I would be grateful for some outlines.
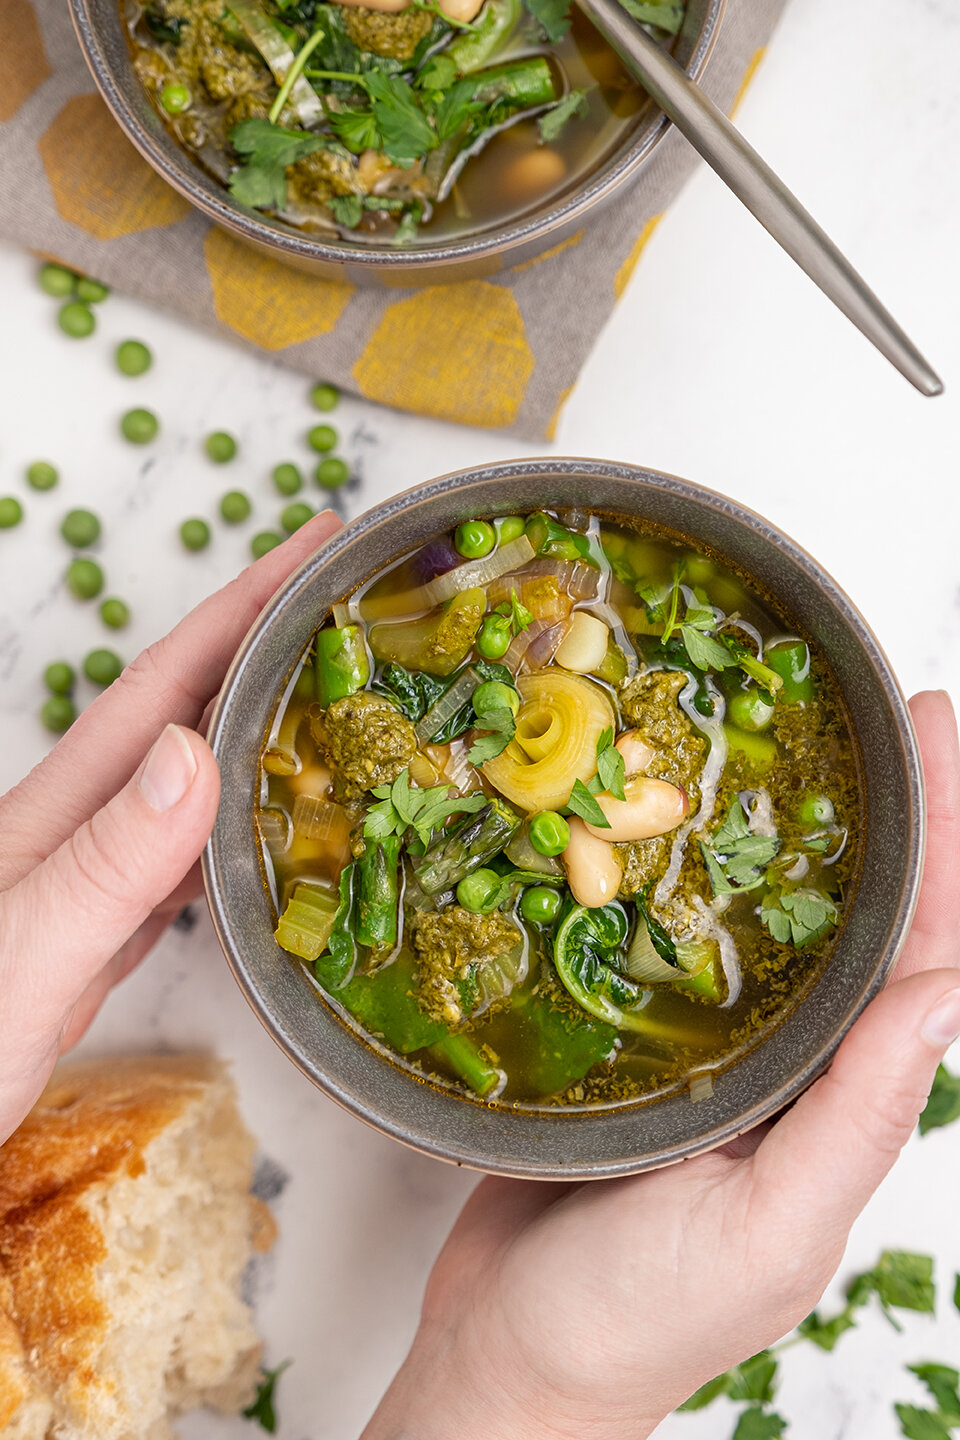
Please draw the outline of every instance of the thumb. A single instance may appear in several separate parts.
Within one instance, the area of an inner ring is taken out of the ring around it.
[[[960,1033],[960,977],[953,970],[931,970],[891,985],[870,1005],[843,1042],[828,1072],[779,1120],[761,1144],[753,1160],[753,1181],[770,1199],[789,1195],[795,1234],[809,1230],[843,1237],[912,1134],[944,1053]]]
[[[5,1012],[17,1018],[21,1034],[32,1030],[38,1038],[50,1024],[58,1026],[92,980],[194,864],[213,826],[219,797],[219,772],[209,747],[194,731],[168,724],[129,783],[3,898],[0,921],[7,940],[0,963],[0,978],[5,994]]]

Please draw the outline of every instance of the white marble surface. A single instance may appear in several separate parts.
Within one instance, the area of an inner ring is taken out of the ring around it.
[[[564,413],[555,451],[629,459],[674,471],[729,493],[780,523],[831,569],[873,624],[907,690],[942,685],[960,701],[960,485],[960,293],[955,274],[960,225],[960,85],[956,72],[960,19],[954,0],[862,1],[796,0],[739,116],[742,127],[856,262],[946,378],[947,396],[931,403],[916,396],[827,305],[708,173],[700,173],[658,231]],[[54,326],[55,305],[32,285],[34,261],[0,249],[0,491],[25,497],[28,519],[18,532],[0,532],[0,785],[13,784],[44,752],[48,739],[36,721],[42,665],[57,655],[76,659],[104,637],[95,615],[63,594],[59,518],[68,505],[89,504],[103,516],[109,590],[130,600],[135,620],[117,640],[129,657],[244,562],[250,526],[216,529],[216,543],[201,556],[185,556],[174,534],[183,515],[212,512],[219,492],[238,483],[256,498],[256,529],[275,519],[267,471],[279,458],[307,459],[301,435],[314,420],[302,379],[115,296],[101,309],[98,335],[82,344],[65,340]],[[347,1440],[358,1433],[410,1338],[424,1276],[472,1178],[403,1150],[338,1111],[289,1066],[240,1000],[200,906],[194,930],[168,936],[146,965],[116,993],[84,1042],[87,1050],[207,1046],[233,1059],[246,1115],[268,1154],[291,1176],[277,1207],[283,1235],[263,1274],[258,1312],[271,1359],[296,1358],[280,1387],[281,1440]],[[960,1317],[947,1303],[960,1256],[956,1222],[960,1127],[913,1142],[856,1227],[844,1269],[866,1268],[884,1246],[935,1250],[944,1292],[937,1322],[909,1316],[903,1338],[874,1316],[830,1358],[806,1347],[790,1352],[780,1404],[796,1440],[893,1440],[892,1399],[920,1399],[901,1362],[960,1359]],[[335,417],[363,483],[344,497],[350,513],[443,470],[530,450],[511,439],[415,420],[345,400]],[[154,406],[164,421],[162,440],[142,452],[116,438],[117,415],[136,403]],[[150,342],[158,362],[141,381],[118,378],[109,362],[113,341],[133,335]],[[665,1440],[723,1440],[733,1419],[717,1409],[665,1422]],[[198,452],[199,437],[220,426],[240,436],[241,458],[217,470]],[[246,1423],[198,1415],[182,1427],[189,1440],[250,1436]],[[26,492],[21,471],[38,456],[61,466],[62,486],[46,496]]]

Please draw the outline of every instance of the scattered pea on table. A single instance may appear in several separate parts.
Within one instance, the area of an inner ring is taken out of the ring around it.
[[[316,465],[315,478],[320,487],[329,490],[338,489],[348,481],[350,477],[349,467],[345,461],[338,457],[329,456]]]
[[[41,721],[46,728],[57,735],[66,731],[76,718],[76,708],[73,701],[69,695],[57,693],[50,696],[41,707],[40,714]]]
[[[49,263],[42,266],[38,275],[38,282],[42,290],[47,294],[56,298],[65,298],[73,294],[77,283],[77,277],[75,273],[64,267],[53,263]]]
[[[94,315],[87,305],[77,300],[71,300],[62,306],[58,314],[58,324],[62,331],[71,338],[87,338],[93,333],[96,327],[96,320]]]
[[[120,428],[123,435],[129,442],[136,444],[147,444],[155,439],[159,431],[159,420],[153,412],[144,408],[137,407],[125,413],[122,417],[120,423]]]
[[[61,523],[60,532],[63,539],[74,548],[83,549],[95,544],[101,533],[101,526],[98,517],[89,510],[78,508],[67,512]]]
[[[313,518],[314,512],[311,506],[303,502],[296,502],[284,507],[280,517],[280,523],[289,534],[294,532]]]
[[[130,621],[130,611],[128,605],[123,600],[116,597],[110,597],[103,600],[99,608],[100,617],[103,623],[111,629],[123,629]]]
[[[83,662],[84,673],[91,682],[102,687],[106,687],[119,677],[123,669],[123,662],[115,652],[105,648],[96,648],[88,653]]]
[[[10,496],[0,497],[0,528],[5,529],[13,528],[20,523],[23,517],[23,508],[21,503],[16,497]]]
[[[225,493],[220,500],[219,507],[220,513],[224,521],[231,524],[241,523],[250,516],[252,508],[250,500],[244,492],[236,490]]]
[[[322,412],[329,412],[335,409],[339,401],[340,396],[337,388],[327,383],[318,383],[311,391],[311,402],[316,409]]]
[[[193,517],[183,521],[179,529],[180,538],[185,548],[191,551],[198,551],[207,547],[211,538],[211,532],[209,524],[201,518]]]
[[[72,690],[76,681],[76,673],[74,669],[67,661],[53,661],[45,669],[43,675],[44,684],[52,694],[62,695],[69,694]]]
[[[152,364],[152,353],[145,344],[137,340],[130,339],[120,343],[116,348],[114,357],[117,368],[123,375],[130,377],[137,377],[147,372]]]
[[[76,282],[76,298],[87,305],[102,303],[109,295],[109,287],[98,281],[82,275]]]
[[[235,438],[227,432],[217,431],[208,435],[203,443],[207,456],[215,463],[221,464],[230,462],[236,455],[238,447]]]
[[[66,571],[66,584],[76,598],[85,600],[94,599],[102,592],[104,581],[103,571],[97,562],[87,557],[78,557],[71,562]]]
[[[36,491],[46,491],[52,489],[59,483],[59,472],[53,465],[45,461],[34,461],[28,467],[26,473],[27,483]]]
[[[272,472],[273,483],[279,494],[287,496],[293,495],[299,492],[303,484],[303,479],[300,471],[296,465],[291,462],[282,462],[275,466]]]
[[[314,426],[308,433],[307,440],[311,448],[320,453],[325,453],[335,449],[339,441],[339,434],[333,426],[326,424]]]
[[[254,559],[259,559],[268,552],[282,543],[282,537],[276,532],[270,530],[259,532],[253,536],[250,543],[250,548]]]

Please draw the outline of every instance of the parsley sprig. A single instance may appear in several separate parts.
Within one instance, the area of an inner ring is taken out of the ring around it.
[[[379,802],[368,810],[363,827],[364,836],[373,840],[381,840],[392,834],[402,835],[410,827],[425,847],[429,844],[433,831],[441,827],[452,814],[475,813],[489,802],[481,792],[465,796],[453,793],[448,785],[420,788],[410,785],[409,771],[406,767],[392,784],[376,787],[372,792]]]
[[[735,894],[754,889],[765,883],[767,868],[779,851],[781,843],[779,837],[753,834],[750,829],[749,818],[741,799],[735,796],[725,820],[708,842],[701,842],[701,848],[715,895]]]
[[[607,726],[601,733],[596,744],[597,773],[601,788],[620,800],[625,800],[625,763],[622,755],[615,747],[613,729]]]
[[[594,796],[584,782],[578,778],[573,786],[565,808],[567,812],[577,815],[587,823],[600,828],[611,828],[609,822]]]
[[[275,1433],[277,1424],[275,1408],[275,1393],[277,1382],[284,1371],[292,1364],[292,1360],[287,1359],[274,1369],[261,1371],[261,1377],[254,1400],[242,1411],[243,1417],[257,1421],[264,1430],[271,1434]]]
[[[531,625],[534,617],[530,610],[522,604],[518,597],[516,589],[511,589],[511,600],[500,603],[494,609],[494,613],[509,618],[512,635],[515,637]]]
[[[478,729],[487,732],[475,739],[468,753],[470,764],[480,767],[488,760],[500,755],[515,735],[515,719],[513,711],[506,706],[494,706],[488,709],[478,704],[477,695],[483,696],[483,689],[479,687],[474,693],[473,705]]]

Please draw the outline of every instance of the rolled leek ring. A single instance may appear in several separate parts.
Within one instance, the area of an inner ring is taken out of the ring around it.
[[[563,731],[563,722],[561,717],[549,707],[543,707],[525,715],[518,721],[515,736],[517,743],[531,760],[535,762],[545,759],[559,742]]]
[[[551,666],[520,678],[517,683],[522,703],[516,718],[516,738],[502,754],[485,762],[483,776],[506,798],[529,813],[563,808],[567,802],[576,779],[588,782],[596,772],[596,746],[602,731],[617,726],[613,706],[605,690],[588,678]],[[547,750],[539,759],[525,749],[527,744]],[[551,726],[544,727],[544,714],[551,715]]]

